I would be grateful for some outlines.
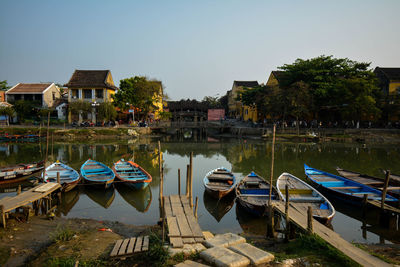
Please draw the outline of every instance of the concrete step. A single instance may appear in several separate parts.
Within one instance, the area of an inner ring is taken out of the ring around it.
[[[274,260],[274,255],[271,254],[247,243],[239,243],[241,244],[232,245],[227,248],[231,250],[248,258],[250,261],[252,265],[257,265],[265,263],[267,263]]]
[[[214,236],[213,238],[203,241],[203,243],[207,248],[220,246],[222,247],[226,247],[241,243],[245,243],[246,239],[236,234],[231,233],[227,233],[225,234],[219,234]]]
[[[187,261],[174,265],[176,267],[209,267],[209,265],[205,265],[200,263],[189,260],[185,260]]]
[[[249,259],[226,248],[219,246],[215,247],[212,247],[205,250],[200,253],[200,257],[209,263],[218,267],[238,267],[247,266],[251,263]]]
[[[174,248],[169,246],[167,247],[168,249],[169,254],[171,257],[175,255],[175,254],[182,253],[185,255],[190,255],[197,252],[198,253],[206,249],[206,247],[200,243],[197,243],[193,244],[185,244],[184,243],[183,248]]]
[[[203,231],[202,233],[203,233],[205,240],[207,240],[213,238],[214,236],[211,232],[207,231]]]

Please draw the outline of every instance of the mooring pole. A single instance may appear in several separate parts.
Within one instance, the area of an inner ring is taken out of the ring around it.
[[[275,138],[276,130],[276,126],[274,123],[273,130],[273,135],[272,146],[272,150],[271,169],[270,179],[269,192],[269,200],[268,204],[271,205],[272,193],[272,184],[274,168],[274,154]]]
[[[18,184],[17,195],[21,194],[22,189],[20,184],[19,186]]]
[[[198,203],[198,198],[196,195],[195,206],[195,210],[194,213],[196,219],[197,217]]]
[[[193,208],[193,191],[192,193],[193,185],[192,187],[193,179],[193,152],[191,152],[190,155],[190,192],[189,190],[190,194],[189,200],[190,202],[190,207]]]
[[[61,184],[60,183],[60,172],[57,172],[57,183]]]
[[[181,175],[179,167],[178,170],[178,195],[181,195]]]
[[[362,217],[365,218],[366,216],[367,207],[368,203],[368,194],[364,194],[363,197],[362,206],[363,204],[362,209]]]
[[[160,141],[158,141],[158,154],[159,172],[160,177],[159,194],[160,212],[160,217],[163,218],[163,172],[162,163],[161,146]]]
[[[313,221],[312,207],[310,206],[308,206],[307,215],[307,229],[310,234],[314,233],[313,232],[313,223],[312,219]]]
[[[189,178],[190,170],[190,166],[191,165],[187,164],[186,177],[186,197],[189,197]]]
[[[390,177],[390,170],[386,170],[386,176],[384,181],[384,185],[382,193],[381,202],[381,209],[383,213],[384,210],[384,206],[387,192],[387,188],[389,183]]]
[[[287,183],[285,186],[285,195],[286,199],[285,206],[285,223],[286,221],[285,241],[287,241],[289,240],[290,230],[289,212],[289,188]]]

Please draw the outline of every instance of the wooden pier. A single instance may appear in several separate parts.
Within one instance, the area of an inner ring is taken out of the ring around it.
[[[51,194],[62,187],[59,183],[45,183],[37,186],[27,191],[21,193],[13,197],[5,197],[0,200],[0,211],[1,221],[4,228],[6,227],[6,220],[10,211],[20,208],[26,208],[31,209],[25,206],[32,203],[32,207],[36,214],[38,214],[41,207],[45,214],[51,206],[51,200],[52,202]]]
[[[310,216],[307,217],[307,207],[302,206],[298,206],[295,204],[289,204],[288,209],[288,215],[289,221],[298,227],[307,231],[311,231],[320,237],[328,243],[359,264],[363,266],[369,266],[373,267],[378,266],[384,267],[385,266],[391,266],[391,265],[371,255],[365,251],[360,249],[343,239],[340,235],[336,233],[332,230],[318,222]],[[285,216],[285,202],[280,202],[274,201],[273,204],[274,209]]]
[[[172,195],[168,196],[163,196],[163,208],[164,220],[166,220],[168,229],[168,235],[171,245],[175,248],[183,247],[184,244],[189,244],[200,243],[204,241],[204,236],[200,227],[194,215],[193,210],[190,206],[189,202],[189,198],[185,195]]]

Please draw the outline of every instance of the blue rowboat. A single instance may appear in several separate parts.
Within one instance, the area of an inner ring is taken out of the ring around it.
[[[104,186],[105,188],[109,188],[113,182],[114,181],[115,175],[113,171],[108,167],[102,163],[98,162],[94,160],[88,159],[81,167],[81,174],[83,178],[84,178],[86,182]]]
[[[123,182],[130,185],[136,189],[142,189],[148,186],[148,185],[152,180],[152,176],[139,165],[131,161],[125,161],[123,158],[114,164],[112,168],[116,177]]]
[[[334,175],[308,166],[304,164],[305,173],[308,178],[313,184],[316,188],[320,190],[331,194],[337,198],[348,203],[356,205],[362,205],[363,197],[364,193],[368,195],[368,199],[373,200],[381,201],[382,193],[381,191],[343,177]],[[386,195],[385,201],[389,204],[393,204],[399,200],[390,195]]]
[[[240,181],[236,188],[236,194],[238,203],[251,214],[261,217],[267,214],[268,208],[270,185],[266,180],[253,172],[252,172]],[[272,185],[272,189],[271,200],[280,200],[280,197],[276,188]]]
[[[209,194],[215,198],[220,199],[225,196],[232,192],[236,185],[236,179],[234,175],[230,171],[223,167],[221,167],[211,171],[207,173],[203,180],[205,191]]]
[[[62,186],[62,191],[66,192],[69,191],[75,187],[78,183],[80,179],[80,176],[78,172],[69,166],[65,164],[61,163],[57,161],[46,168],[44,174],[44,182],[57,182],[57,173],[60,173],[60,183]]]

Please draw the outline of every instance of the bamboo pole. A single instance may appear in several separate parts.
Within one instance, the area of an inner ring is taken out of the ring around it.
[[[384,185],[382,193],[381,202],[381,208],[383,212],[384,210],[384,206],[386,197],[387,189],[389,183],[390,177],[390,170],[387,170],[386,172],[386,176],[384,181]]]
[[[196,219],[197,217],[198,203],[198,198],[196,195],[195,206],[195,210],[194,213]]]
[[[60,183],[60,172],[57,172],[57,183],[61,184]]]
[[[163,215],[163,172],[162,163],[161,146],[160,141],[158,141],[158,154],[159,172],[160,177],[159,194],[160,212],[160,216],[162,219]]]
[[[276,124],[274,124],[273,131],[272,149],[271,169],[270,179],[269,192],[269,205],[271,205],[272,193],[272,184],[274,168],[274,154],[275,138],[276,128]]]
[[[190,186],[189,190],[190,188],[189,195],[190,193],[189,199],[190,203],[190,207],[193,208],[193,185],[192,187],[193,181],[193,152],[191,152],[190,155]]]
[[[22,189],[20,184],[19,186],[18,184],[17,195],[21,194]]]
[[[310,234],[313,233],[313,222],[312,207],[310,206],[308,206],[307,215],[307,229]]]
[[[189,197],[189,178],[190,170],[190,166],[191,165],[187,164],[186,179],[186,196]]]
[[[181,195],[181,175],[179,167],[178,170],[178,195]]]
[[[47,129],[46,142],[46,149],[45,160],[43,174],[43,178],[45,177],[47,161],[48,159],[48,153],[49,137],[49,132],[50,116],[50,112],[49,110],[48,115]]]

